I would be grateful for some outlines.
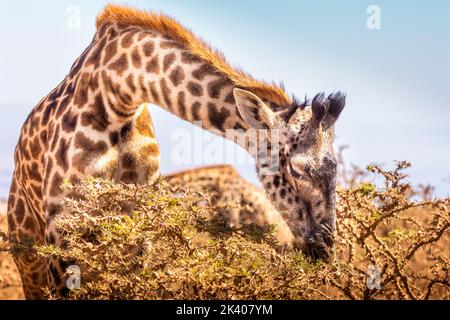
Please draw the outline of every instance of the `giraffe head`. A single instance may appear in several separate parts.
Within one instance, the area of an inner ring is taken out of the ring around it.
[[[340,92],[330,95],[327,99],[323,93],[316,96],[308,109],[305,105],[294,104],[288,108],[271,105],[252,93],[241,89],[235,89],[234,94],[238,110],[243,119],[249,127],[257,130],[266,129],[269,133],[265,136],[268,144],[273,146],[277,135],[278,149],[275,153],[275,162],[273,149],[268,162],[262,161],[260,154],[257,163],[257,169],[260,179],[269,198],[277,210],[282,214],[295,237],[295,246],[314,259],[320,259],[328,261],[332,258],[336,220],[335,198],[336,178],[336,161],[333,149],[334,131],[334,125],[345,105],[345,95]],[[267,167],[272,168],[268,172]]]

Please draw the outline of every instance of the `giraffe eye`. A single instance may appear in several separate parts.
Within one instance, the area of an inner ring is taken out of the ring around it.
[[[290,175],[294,178],[300,180],[306,180],[306,175],[305,177],[304,173],[298,171],[291,163],[288,167]]]

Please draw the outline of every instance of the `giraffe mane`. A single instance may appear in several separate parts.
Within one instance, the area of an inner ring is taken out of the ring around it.
[[[238,67],[231,66],[227,61],[223,53],[218,50],[213,48],[207,43],[199,38],[191,31],[182,25],[173,18],[163,14],[142,10],[138,10],[127,6],[107,5],[98,16],[96,22],[97,30],[102,25],[106,23],[113,23],[143,27],[148,28],[159,33],[180,44],[192,54],[200,58],[215,68],[220,73],[229,79],[236,86],[250,91],[262,98],[282,106],[287,106],[292,104],[292,100],[287,95],[282,85],[278,85],[274,82],[270,83],[256,80],[250,75]]]

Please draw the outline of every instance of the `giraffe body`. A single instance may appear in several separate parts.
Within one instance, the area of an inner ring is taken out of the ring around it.
[[[88,176],[107,178],[125,183],[144,183],[151,182],[159,176],[159,147],[155,138],[152,121],[149,114],[147,105],[142,105],[132,117],[103,129],[89,137],[86,136],[86,128],[72,119],[62,123],[59,135],[53,132],[58,125],[53,122],[47,127],[43,125],[41,131],[36,130],[35,123],[45,116],[41,111],[39,106],[33,111],[23,127],[20,140],[15,152],[16,165],[8,203],[8,221],[10,238],[18,242],[32,241],[37,244],[62,245],[52,223],[53,218],[64,213],[63,203],[65,195],[60,188],[65,178],[76,184]],[[53,287],[60,287],[64,285],[62,275],[65,271],[65,266],[61,263],[44,261],[35,255],[24,255],[15,259],[22,278],[26,298],[42,298],[41,288],[48,285],[50,280],[54,282]],[[71,131],[73,124],[73,131],[66,135],[64,126],[70,126]],[[53,137],[48,142],[47,136]]]
[[[96,35],[89,46],[77,60],[62,83],[40,102],[33,110],[23,126],[15,152],[15,166],[8,206],[9,233],[12,239],[22,243],[29,238],[35,242],[63,246],[61,238],[53,223],[55,216],[64,215],[64,198],[75,195],[64,194],[61,186],[66,178],[75,183],[91,175],[126,183],[149,183],[159,175],[159,153],[146,103],[153,103],[187,121],[201,125],[205,129],[227,138],[228,131],[256,129],[264,141],[274,143],[274,130],[281,131],[275,154],[280,163],[272,175],[266,175],[263,169],[270,164],[269,156],[263,155],[256,168],[267,195],[295,238],[295,245],[316,258],[329,259],[333,245],[335,181],[335,162],[332,146],[335,123],[346,102],[342,95],[316,96],[310,109],[287,96],[282,87],[256,80],[239,69],[231,67],[220,53],[198,39],[188,30],[167,16],[134,10],[126,7],[107,6],[98,19]],[[26,298],[42,298],[41,285],[47,285],[60,293],[65,289],[64,264],[50,259],[43,261],[33,256],[21,256],[16,261],[23,280]],[[251,152],[252,140],[232,139]]]

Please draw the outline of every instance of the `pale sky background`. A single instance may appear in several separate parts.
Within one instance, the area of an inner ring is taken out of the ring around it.
[[[300,96],[343,90],[348,94],[347,106],[336,128],[337,136],[336,145],[350,144],[345,158],[350,162],[364,166],[373,162],[392,166],[393,160],[410,160],[414,166],[409,172],[413,183],[430,183],[436,186],[436,194],[442,196],[450,195],[450,6],[447,0],[421,1],[332,0],[308,1],[266,1],[262,0],[228,1],[184,0],[120,1],[141,8],[162,11],[173,16],[203,38],[224,52],[230,61],[241,66],[257,78],[284,82],[288,91]],[[104,5],[111,1],[75,0],[8,1],[0,0],[0,198],[6,198],[13,166],[13,151],[21,125],[32,108],[64,78],[74,61],[90,43],[95,31],[95,17]],[[192,133],[193,127],[155,107],[152,114],[162,151],[162,170],[164,174],[200,164],[174,164],[171,158],[172,147],[178,143],[172,139],[173,130],[182,128]],[[369,15],[365,12],[370,4],[381,8],[381,30],[369,30],[365,24]],[[68,10],[73,5],[80,9],[81,24],[79,29],[67,28]],[[257,182],[252,164],[236,166],[251,182]],[[207,160],[204,164],[222,163],[221,157]]]

